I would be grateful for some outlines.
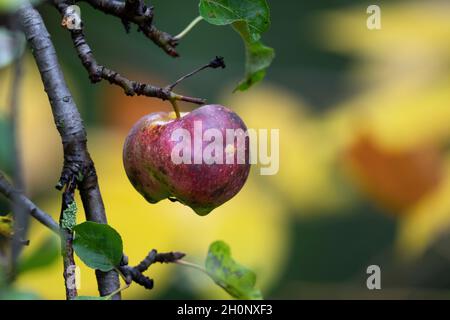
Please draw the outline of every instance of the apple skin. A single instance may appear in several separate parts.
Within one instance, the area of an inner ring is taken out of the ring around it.
[[[250,170],[249,157],[249,141],[247,136],[245,140],[245,164],[238,164],[236,153],[233,164],[221,163],[206,164],[203,160],[200,164],[194,164],[194,142],[191,143],[191,164],[180,163],[175,165],[171,158],[171,153],[174,147],[180,141],[172,141],[172,134],[174,130],[182,128],[187,130],[194,138],[194,121],[201,121],[202,127],[202,137],[206,129],[213,128],[220,130],[223,138],[223,154],[225,160],[226,148],[226,129],[241,129],[247,133],[247,127],[237,114],[221,105],[205,105],[189,113],[185,113],[177,120],[174,113],[159,112],[146,115],[135,124],[129,133],[124,145],[123,154],[123,160],[126,173],[131,183],[142,196],[150,203],[155,203],[163,199],[176,200],[190,207],[199,215],[206,215],[214,209],[229,200],[238,193],[245,183]],[[202,140],[203,151],[211,142]],[[236,138],[234,142],[234,150],[238,149]]]

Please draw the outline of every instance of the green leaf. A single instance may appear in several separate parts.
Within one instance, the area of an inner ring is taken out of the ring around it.
[[[23,259],[20,263],[18,269],[19,272],[22,273],[43,268],[51,264],[57,260],[60,254],[60,242],[57,236],[52,235],[43,240],[39,245],[39,246],[34,249],[32,253]]]
[[[103,297],[95,296],[78,296],[73,299],[74,300],[110,300],[110,297],[108,296]]]
[[[123,245],[121,237],[118,232],[108,225],[88,221],[80,224],[74,227],[75,235],[73,243],[73,247],[76,253],[86,265],[94,269],[98,269],[105,272],[111,270],[119,265],[122,257]]]
[[[199,9],[200,15],[208,22],[215,25],[228,25],[237,22],[244,22],[248,32],[251,37],[252,41],[256,41],[260,39],[261,34],[269,29],[270,23],[270,15],[268,6],[266,0],[200,0]]]
[[[208,22],[215,25],[231,25],[241,36],[244,42],[246,51],[245,77],[233,91],[244,91],[264,78],[267,69],[272,62],[275,56],[273,49],[264,45],[260,40],[261,34],[269,29],[270,23],[270,15],[269,8],[265,0],[200,0],[199,9],[200,15]]]
[[[261,292],[255,288],[256,278],[256,274],[251,270],[234,261],[231,255],[230,247],[224,241],[215,241],[210,245],[205,263],[205,267],[207,272],[217,285],[221,287],[232,296],[238,299],[263,299]]]
[[[63,211],[61,222],[61,227],[69,230],[72,231],[76,224],[76,220],[77,206],[75,201],[73,201],[73,202],[69,204],[67,208]]]
[[[267,69],[273,61],[275,54],[273,49],[264,45],[259,41],[253,42],[249,41],[250,37],[243,22],[233,22],[233,27],[241,36],[244,40],[246,51],[246,70],[245,79],[242,80],[234,90],[234,92],[238,90],[241,91],[245,91],[254,84],[260,81],[264,78]]]

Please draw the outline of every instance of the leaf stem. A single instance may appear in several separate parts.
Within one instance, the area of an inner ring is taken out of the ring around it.
[[[204,19],[203,18],[202,16],[198,16],[181,32],[177,35],[172,38],[176,41],[177,41],[181,39],[194,28],[196,24],[197,24]]]
[[[209,276],[209,274],[205,268],[200,265],[183,260],[177,260],[175,263],[180,265],[190,267],[198,270],[203,272],[204,273]]]
[[[106,300],[110,300],[113,296],[130,287],[131,283],[129,284],[127,284],[111,293],[106,296],[105,297]]]

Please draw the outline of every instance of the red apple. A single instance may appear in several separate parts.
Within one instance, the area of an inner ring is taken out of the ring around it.
[[[173,201],[178,201],[190,207],[199,215],[205,215],[237,194],[243,186],[248,176],[250,170],[249,155],[249,143],[246,126],[237,114],[221,105],[205,105],[189,113],[182,114],[181,118],[176,118],[173,112],[168,113],[164,112],[153,113],[143,117],[133,126],[125,142],[123,153],[123,158],[125,170],[129,179],[138,192],[142,194],[147,201],[154,203],[167,198]]]

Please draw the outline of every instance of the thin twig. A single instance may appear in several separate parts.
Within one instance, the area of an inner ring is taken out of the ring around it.
[[[96,83],[102,80],[106,80],[110,83],[121,87],[127,96],[141,95],[158,98],[162,100],[168,100],[170,101],[179,100],[201,105],[207,103],[204,99],[186,96],[175,93],[171,90],[179,81],[172,85],[164,88],[128,79],[117,72],[98,63],[94,56],[91,48],[86,39],[81,27],[78,29],[69,29],[74,46],[83,65],[87,71],[90,79],[92,83]],[[104,7],[108,7],[115,8],[114,11],[120,10],[116,8],[123,6],[123,10],[129,12],[137,9],[131,9],[142,5],[140,0],[135,1],[129,1],[125,4],[112,1],[109,5],[104,2],[100,3]],[[68,5],[65,1],[55,1],[54,4],[62,16],[65,17]],[[145,6],[145,10],[151,10]]]
[[[216,56],[212,61],[207,64],[202,66],[187,74],[183,76],[170,85],[165,88],[166,90],[171,91],[172,91],[174,87],[184,80],[207,68],[213,68],[213,69],[221,67],[222,69],[226,67],[225,65],[224,58],[222,57]]]
[[[40,209],[30,200],[25,196],[10,183],[6,178],[3,173],[0,172],[0,193],[6,196],[10,201],[19,205],[25,209],[28,214],[29,214],[42,224],[47,227],[55,233],[59,234],[59,225],[51,216]]]
[[[62,204],[60,216],[61,244],[61,252],[63,259],[63,273],[66,295],[66,300],[73,300],[77,295],[77,289],[75,285],[74,277],[76,266],[74,258],[73,239],[73,232],[70,226],[67,226],[68,222],[66,220],[70,219],[75,220],[75,213],[71,213],[73,217],[69,217],[67,211],[74,202],[75,180],[74,178],[67,186],[62,195]]]
[[[140,31],[148,38],[161,48],[168,54],[173,57],[178,57],[179,55],[175,49],[178,43],[171,35],[166,32],[157,29],[153,23],[153,7],[146,6],[143,0],[127,1],[126,2],[114,0],[110,0],[106,1],[102,0],[77,0],[89,3],[94,8],[108,14],[118,17],[124,24],[129,31],[128,24],[131,22],[138,26],[138,30]],[[53,1],[58,5],[64,1],[58,0]]]
[[[173,93],[165,88],[155,86],[128,79],[117,72],[99,64],[97,62],[81,30],[70,30],[71,32],[72,40],[82,63],[88,72],[90,80],[94,83],[98,82],[102,80],[106,80],[110,83],[120,86],[128,96],[141,95],[158,98],[164,100],[176,99],[197,104],[204,104],[206,100],[198,98],[189,97]]]
[[[178,252],[159,253],[153,248],[149,253],[144,260],[143,260],[136,266],[132,267],[128,266],[128,260],[125,255],[122,259],[122,262],[118,269],[123,276],[124,279],[127,284],[131,284],[133,281],[147,289],[152,289],[154,284],[154,280],[148,277],[143,274],[152,264],[156,262],[161,263],[176,263],[180,259],[182,259],[185,255],[184,253]]]

